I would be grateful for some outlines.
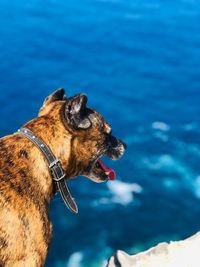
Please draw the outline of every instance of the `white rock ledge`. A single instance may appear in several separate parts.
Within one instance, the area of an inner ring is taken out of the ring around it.
[[[161,243],[154,247],[146,251],[131,256],[124,252],[119,250],[116,254],[111,257],[108,263],[107,267],[200,267],[200,231],[193,236],[182,241],[179,241],[167,243]]]

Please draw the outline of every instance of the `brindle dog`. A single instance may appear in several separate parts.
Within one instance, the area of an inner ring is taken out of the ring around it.
[[[52,236],[52,227],[49,217],[49,207],[50,201],[56,190],[46,160],[40,150],[29,140],[18,132],[0,139],[0,251],[0,266],[13,267],[23,266],[28,267],[43,266],[48,252],[49,246]],[[81,175],[85,176],[96,182],[101,182],[108,179],[108,175],[98,162],[101,155],[106,155],[112,159],[118,159],[123,155],[125,148],[125,144],[111,135],[111,128],[101,115],[94,110],[86,106],[87,98],[84,94],[77,95],[68,99],[64,95],[64,89],[60,89],[45,99],[43,106],[39,112],[38,117],[28,122],[23,126],[29,129],[44,141],[51,149],[56,157],[60,159],[63,168],[66,174],[66,179],[72,178]]]

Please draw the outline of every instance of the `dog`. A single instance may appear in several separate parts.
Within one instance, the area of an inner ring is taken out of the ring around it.
[[[53,179],[46,160],[39,148],[30,140],[19,131],[11,135],[0,138],[0,252],[0,266],[13,267],[27,267],[44,266],[52,236],[52,225],[49,218],[49,210],[50,200],[58,190]],[[54,155],[59,159],[65,174],[65,181],[80,175],[87,177],[95,182],[103,182],[109,179],[115,179],[113,170],[106,167],[100,159],[104,154],[113,160],[119,159],[123,154],[126,148],[125,143],[113,136],[111,127],[98,112],[92,109],[87,106],[87,95],[80,94],[70,98],[66,98],[64,89],[59,89],[46,98],[39,112],[38,117],[26,123],[23,127],[29,130],[33,133],[49,147]]]

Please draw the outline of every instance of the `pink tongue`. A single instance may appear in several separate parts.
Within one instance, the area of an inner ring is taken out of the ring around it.
[[[110,180],[115,180],[116,176],[115,172],[112,168],[108,168],[104,165],[102,161],[98,160],[98,162],[102,169],[107,173],[109,173],[107,175]]]

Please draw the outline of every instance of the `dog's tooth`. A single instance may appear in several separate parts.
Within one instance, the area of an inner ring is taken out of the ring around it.
[[[109,172],[105,172],[106,175],[109,175]]]

